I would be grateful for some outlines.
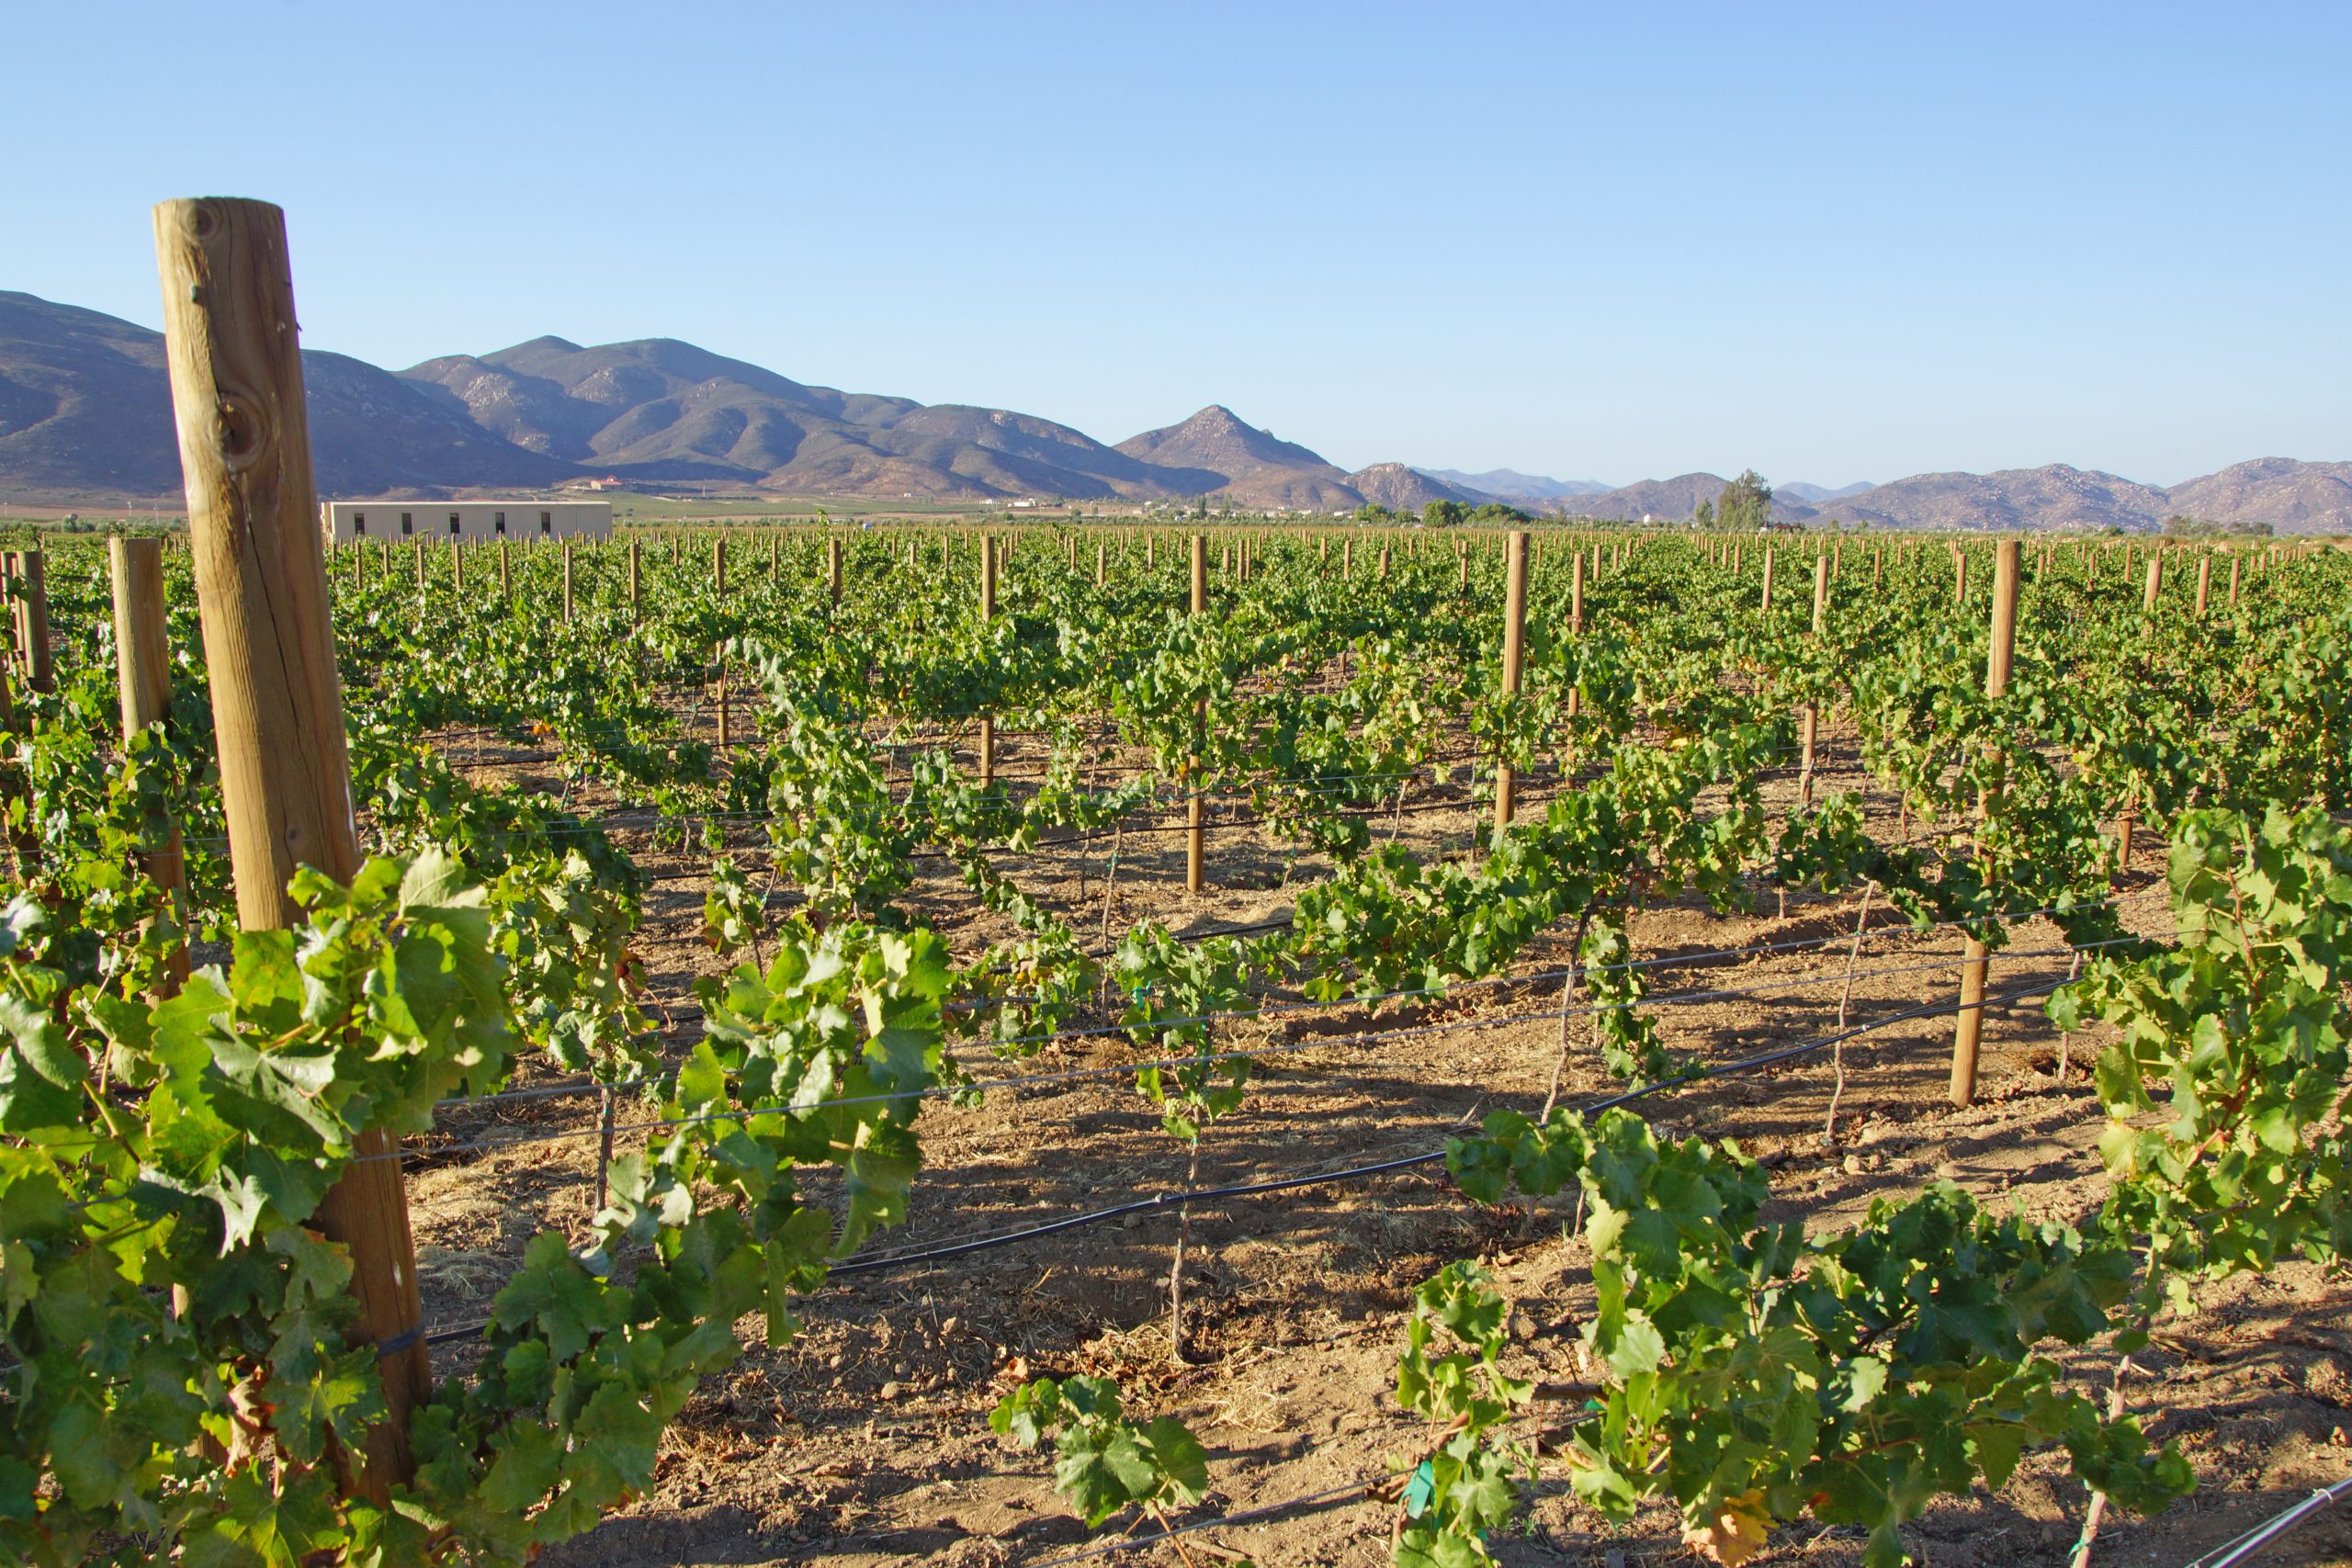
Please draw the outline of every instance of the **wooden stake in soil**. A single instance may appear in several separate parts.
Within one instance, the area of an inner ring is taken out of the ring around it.
[[[574,581],[572,540],[567,536],[560,544],[561,586],[561,611],[563,623],[568,625],[572,621],[574,614]]]
[[[283,213],[261,201],[205,198],[165,202],[154,209],[165,337],[240,923],[248,930],[288,929],[297,918],[286,887],[306,863],[346,885],[360,868],[340,687],[332,637]],[[403,1178],[389,1138],[372,1129],[355,1138],[355,1159],[320,1205],[319,1228],[351,1254],[355,1342],[401,1347],[379,1355],[388,1417],[372,1429],[346,1480],[350,1491],[383,1506],[392,1485],[413,1472],[407,1416],[430,1389]]]
[[[1986,945],[1973,934],[1965,942],[1961,975],[1961,998],[1956,1020],[1950,1094],[1955,1106],[1968,1107],[1974,1100],[1986,978]],[[2019,553],[2017,540],[2002,540],[1996,547],[1990,642],[1985,684],[1987,696],[1997,697],[2005,693],[2013,665]],[[1980,800],[1980,816],[1987,803]]]
[[[994,536],[983,534],[981,540],[980,583],[980,619],[985,624],[992,619],[996,594],[998,565],[997,541]],[[984,714],[978,716],[979,784],[984,792],[992,785],[995,767],[995,734],[992,716]]]
[[[1202,792],[1204,782],[1195,771],[1188,779],[1186,853],[1187,857],[1187,892],[1196,895],[1204,891],[1204,801]],[[1196,617],[1207,613],[1206,570],[1206,540],[1200,535],[1191,536],[1190,613]],[[1196,708],[1196,749],[1204,738],[1207,716],[1204,698]]]
[[[628,590],[629,614],[633,625],[639,624],[641,618],[641,542],[632,539],[628,546],[627,558]]]
[[[2199,559],[2194,608],[2194,615],[2201,620],[2208,612],[2211,574],[2211,556],[2208,553],[2199,555]]]
[[[126,742],[168,716],[170,703],[168,625],[160,540],[117,537],[109,539],[113,617],[119,660],[119,690],[122,733]],[[137,855],[141,870],[169,896],[175,922],[186,931],[185,865],[180,829],[164,810],[151,809],[143,827],[143,846]],[[175,989],[188,977],[189,967],[184,935],[165,961]]]
[[[1769,615],[1771,605],[1775,562],[1775,549],[1768,543],[1763,555],[1759,612]]]
[[[843,582],[842,548],[841,539],[828,539],[828,578],[830,604],[837,608],[841,601]]]
[[[1808,701],[1802,715],[1802,752],[1799,788],[1800,809],[1809,807],[1813,786],[1819,711],[1817,702]],[[1816,643],[1825,630],[1832,567],[1831,558],[1824,556],[1816,558],[1813,604],[1812,635]]]
[[[2163,576],[2163,558],[2161,550],[2151,554],[2145,572],[2142,608],[2144,614],[2153,615],[2157,606],[2161,592]]]
[[[1514,697],[1521,692],[1529,536],[1525,531],[1512,531],[1509,536],[1504,619],[1503,686],[1506,696]],[[1515,803],[1515,770],[1508,760],[1498,761],[1496,784],[1495,824],[1498,834],[1512,823]]]
[[[33,691],[47,693],[54,690],[50,634],[50,617],[45,584],[45,552],[35,548],[22,553],[17,558],[17,578],[20,595],[16,607],[27,680]]]

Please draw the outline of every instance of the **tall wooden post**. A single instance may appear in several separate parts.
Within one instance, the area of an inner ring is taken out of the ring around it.
[[[1502,682],[1506,695],[1514,697],[1521,692],[1529,536],[1525,531],[1510,532],[1507,552]],[[1515,806],[1515,770],[1507,759],[1498,761],[1495,826],[1498,832],[1511,824]]]
[[[724,762],[724,754],[731,743],[730,714],[725,642],[717,645],[714,655],[717,733],[717,749],[720,754],[719,761]]]
[[[119,692],[122,733],[126,743],[153,725],[168,719],[170,702],[168,628],[161,540],[117,536],[109,540],[113,619],[119,662]],[[189,974],[186,938],[185,862],[179,827],[159,807],[148,813],[138,859],[141,870],[167,895],[183,934],[166,958],[174,990]]]
[[[499,545],[499,580],[502,598],[511,604],[512,593],[510,558],[510,547],[507,541],[502,540]]]
[[[1194,895],[1204,891],[1204,779],[1196,773],[1188,779],[1189,792],[1187,806],[1187,891]],[[1207,613],[1206,539],[1201,535],[1193,535],[1190,543],[1190,613],[1196,617]],[[1204,698],[1196,708],[1196,743],[1204,739],[1207,713]]]
[[[464,544],[462,539],[452,540],[452,577],[453,590],[461,597],[464,586]]]
[[[996,595],[998,568],[997,541],[993,535],[983,535],[981,541],[980,617],[984,624],[992,619]],[[983,791],[992,785],[995,763],[995,733],[992,715],[982,714],[978,719],[979,778]]]
[[[427,589],[427,565],[424,541],[420,537],[413,546],[415,581],[421,597]]]
[[[2163,558],[2160,550],[2152,553],[2148,560],[2145,571],[2143,598],[2143,613],[2153,615],[2157,606],[2161,592],[2163,573]]]
[[[17,558],[17,578],[20,595],[16,607],[28,683],[37,692],[54,691],[49,610],[45,583],[45,555],[41,549],[24,551]]]
[[[2241,581],[2241,558],[2234,549],[2231,552],[2228,593],[2229,604],[2234,607],[2240,603]]]
[[[1107,563],[1108,559],[1107,542],[1098,541],[1096,569],[1096,588],[1101,589],[1107,585]]]
[[[240,923],[248,930],[288,929],[296,919],[287,884],[303,864],[347,884],[360,868],[345,736],[320,539],[283,213],[261,201],[205,198],[165,202],[154,209],[165,337]],[[390,1139],[372,1128],[356,1135],[352,1162],[316,1212],[321,1231],[349,1251],[357,1312],[350,1335],[358,1342],[401,1346],[379,1356],[388,1418],[371,1430],[347,1478],[351,1490],[381,1505],[414,1467],[407,1432],[409,1412],[430,1390],[403,1179]]]
[[[727,541],[723,535],[715,539],[713,554],[713,590],[715,598],[723,602],[727,593]]]
[[[630,617],[633,625],[639,624],[641,618],[641,543],[633,539],[628,544],[627,553],[628,596]]]
[[[1819,714],[1818,702],[1807,701],[1802,715],[1802,751],[1799,793],[1800,808],[1809,807],[1813,786]],[[1811,630],[1816,643],[1824,634],[1833,564],[1829,556],[1816,557]]]
[[[828,539],[827,544],[829,604],[837,608],[842,599],[843,585],[843,560],[842,541],[837,537]]]
[[[2208,613],[2211,574],[2211,555],[2208,552],[2199,554],[2199,559],[2194,608],[2194,615],[2201,620]]]
[[[1966,939],[1960,978],[1961,997],[1956,1021],[1951,1078],[1951,1097],[1955,1106],[1967,1107],[1974,1100],[1987,969],[1986,944],[1973,934]],[[2019,547],[2016,540],[2002,540],[1996,547],[1990,642],[1985,682],[1986,695],[1997,698],[2006,692],[2013,663],[2019,558]],[[1980,800],[1980,816],[1986,804]]]
[[[1952,551],[1954,572],[1954,596],[1953,603],[1956,607],[1965,604],[1967,595],[1968,575],[1968,558],[1965,550],[1955,545]]]
[[[1759,611],[1769,615],[1771,604],[1775,565],[1775,549],[1769,542],[1765,547],[1763,556]]]

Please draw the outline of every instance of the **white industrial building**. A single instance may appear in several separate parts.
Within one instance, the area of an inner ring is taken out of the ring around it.
[[[526,499],[454,502],[431,503],[410,501],[334,502],[322,503],[322,521],[327,539],[339,544],[356,540],[424,541],[475,541],[563,537],[610,538],[614,513],[610,502],[538,501]]]

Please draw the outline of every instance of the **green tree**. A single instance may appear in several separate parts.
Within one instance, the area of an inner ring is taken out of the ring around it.
[[[1469,514],[1468,509],[1459,502],[1449,500],[1433,500],[1426,503],[1423,515],[1425,524],[1432,527],[1456,526],[1464,523]]]
[[[1773,491],[1761,476],[1750,468],[1726,484],[1715,505],[1716,518],[1725,528],[1736,531],[1751,531],[1770,522]]]

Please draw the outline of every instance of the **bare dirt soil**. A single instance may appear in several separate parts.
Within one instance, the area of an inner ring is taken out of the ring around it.
[[[1191,1366],[1171,1363],[1165,1292],[1177,1222],[1170,1207],[944,1261],[838,1279],[805,1303],[806,1331],[789,1346],[753,1345],[733,1375],[707,1383],[665,1441],[655,1490],[590,1535],[545,1555],[548,1566],[764,1562],[1040,1564],[1082,1549],[1091,1538],[1052,1493],[1050,1455],[1020,1453],[987,1431],[988,1408],[1023,1374],[1114,1373],[1138,1412],[1180,1416],[1211,1450],[1214,1493],[1188,1519],[1214,1518],[1322,1493],[1336,1496],[1183,1537],[1186,1568],[1249,1556],[1264,1564],[1385,1564],[1393,1511],[1363,1492],[1427,1436],[1391,1394],[1412,1287],[1455,1258],[1484,1258],[1514,1303],[1520,1370],[1574,1379],[1576,1325],[1590,1300],[1583,1247],[1561,1212],[1477,1211],[1429,1162],[1390,1174],[1195,1207],[1185,1276]],[[1735,1137],[1772,1168],[1778,1205],[1825,1229],[1941,1178],[2041,1217],[2083,1217],[2103,1195],[2084,1042],[2065,1060],[2035,996],[1988,1011],[1979,1102],[1955,1111],[1947,1091],[1957,933],[1909,931],[1880,909],[1855,947],[1856,901],[1765,897],[1749,914],[1677,907],[1645,911],[1632,929],[1637,957],[1657,961],[1653,1005],[1670,1046],[1718,1065],[1830,1033],[1841,1010],[1858,1024],[1935,1007],[1848,1044],[1836,1133],[1824,1133],[1838,1069],[1826,1052],[1652,1100],[1648,1113],[1678,1131]],[[1430,1150],[1498,1105],[1535,1111],[1562,1056],[1564,931],[1521,956],[1514,984],[1462,988],[1442,1001],[1282,1012],[1231,1025],[1223,1043],[1284,1049],[1258,1063],[1248,1104],[1206,1134],[1201,1187],[1308,1175]],[[2298,1264],[2213,1292],[2199,1317],[2167,1325],[2124,1385],[2131,1407],[2192,1458],[2200,1489],[2159,1518],[2109,1518],[2095,1561],[2181,1565],[2352,1468],[2352,1285]],[[876,1252],[925,1247],[1183,1190],[1185,1155],[1124,1074],[1109,1071],[927,1106],[919,1123],[926,1160],[908,1225],[869,1244]],[[451,1127],[458,1148],[420,1161],[411,1182],[429,1325],[478,1320],[537,1228],[586,1230],[599,1144],[590,1100],[505,1104]],[[1112,931],[1152,915],[1182,932],[1286,915],[1292,888],[1323,871],[1238,827],[1210,836],[1210,894],[1184,895],[1181,833],[1129,833],[1121,840]],[[1905,1531],[1916,1560],[1957,1568],[2064,1561],[2087,1498],[2046,1455],[1996,1494],[1939,1502]],[[1520,1529],[1493,1545],[1509,1564],[1694,1562],[1664,1508],[1614,1529],[1570,1499],[1552,1463]],[[722,967],[698,942],[704,860],[644,850],[658,874],[639,953],[676,1049],[695,1028],[690,982]],[[1096,930],[1110,844],[1098,840],[1011,866],[1015,880]],[[1467,852],[1477,825],[1460,769],[1374,825],[1422,851]],[[968,956],[998,932],[940,861],[909,899]],[[2055,983],[2069,962],[2054,929],[2029,920],[1992,967],[1992,993]],[[1114,1070],[1138,1054],[1111,1033],[1057,1042],[1030,1064],[974,1063],[979,1077]],[[1860,1535],[1804,1523],[1776,1534],[1763,1562],[1857,1563]],[[2305,1524],[2268,1562],[2352,1564],[2352,1507]],[[1566,1103],[1611,1093],[1580,1014],[1566,1019]],[[2168,929],[2155,857],[2146,854],[2121,886],[2135,930]],[[2088,1357],[2068,1370],[2084,1389],[2105,1391],[2113,1367]],[[1014,736],[1004,742],[1007,771],[1036,763]],[[1173,1560],[1166,1542],[1124,1555]]]

